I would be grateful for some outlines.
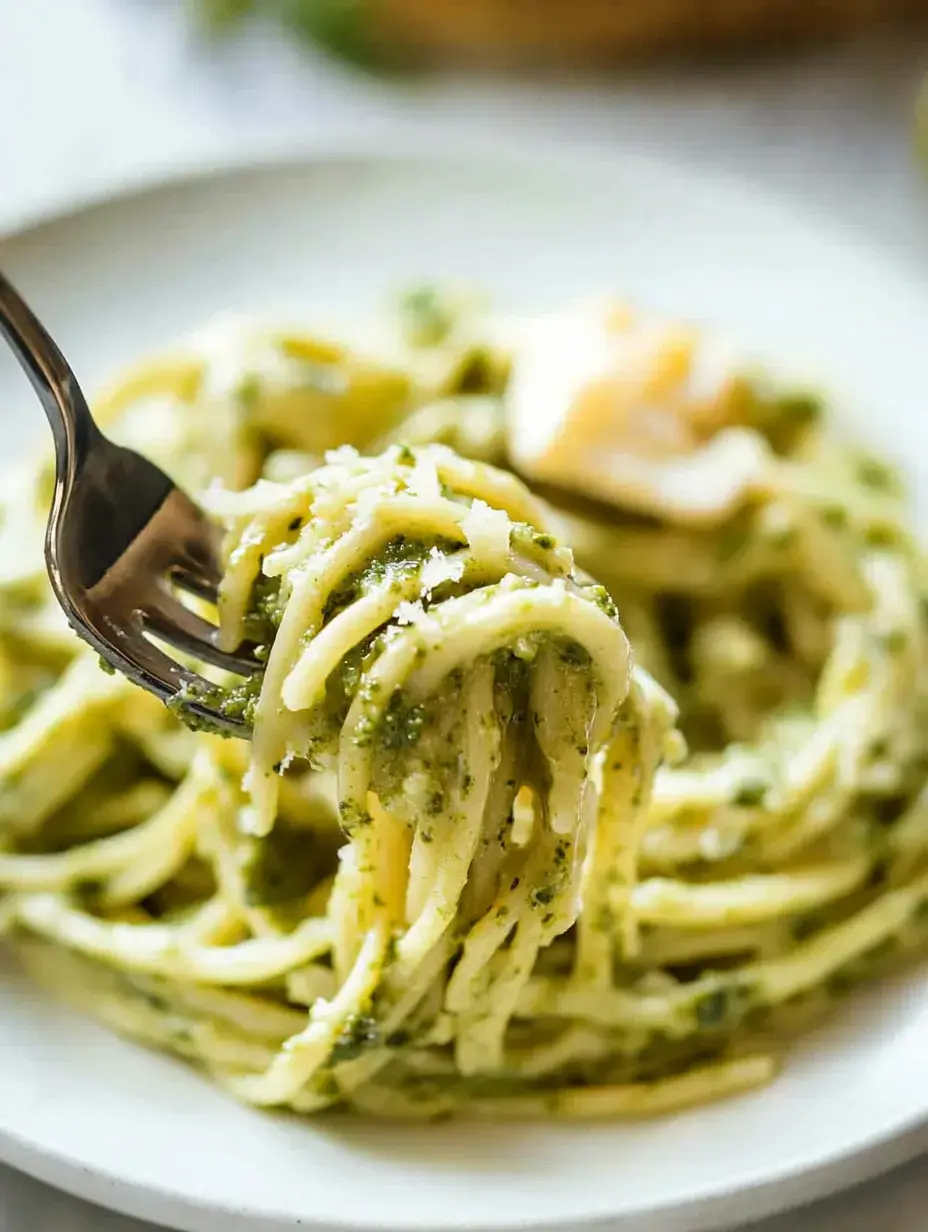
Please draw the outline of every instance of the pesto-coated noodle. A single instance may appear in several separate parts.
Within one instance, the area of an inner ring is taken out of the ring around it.
[[[880,462],[830,435],[818,400],[739,366],[714,339],[610,305],[525,323],[494,320],[469,299],[420,290],[402,302],[399,329],[352,346],[225,321],[118,380],[96,408],[111,431],[157,458],[228,527],[228,557],[218,614],[225,641],[257,643],[264,670],[249,683],[217,678],[210,699],[250,723],[249,743],[186,728],[184,697],[169,712],[119,677],[106,675],[63,625],[43,576],[40,546],[49,469],[8,487],[0,538],[0,922],[29,970],[117,1030],[190,1059],[247,1102],[308,1112],[342,1104],[383,1116],[652,1115],[764,1083],[775,1073],[781,1038],[811,1022],[844,990],[928,942],[928,835],[924,572],[897,480]]]

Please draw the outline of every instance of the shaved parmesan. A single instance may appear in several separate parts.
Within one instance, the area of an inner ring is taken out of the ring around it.
[[[461,529],[475,555],[480,556],[486,555],[496,559],[509,554],[510,519],[505,511],[492,508],[482,500],[475,500],[465,516],[461,521]]]
[[[510,450],[516,466],[531,479],[573,489],[609,503],[681,521],[714,522],[728,517],[759,483],[770,459],[769,448],[759,435],[733,423],[743,389],[728,345],[717,339],[706,339],[683,325],[646,322],[598,307],[535,321],[516,346],[506,408]]]
[[[433,547],[423,568],[420,577],[423,593],[428,594],[445,582],[457,582],[463,577],[465,566],[464,558],[458,555],[452,556],[445,556]]]

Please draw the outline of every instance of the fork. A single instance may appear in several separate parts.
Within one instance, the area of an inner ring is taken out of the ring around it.
[[[177,592],[186,592],[215,604],[219,595],[221,534],[194,501],[151,461],[110,441],[99,429],[72,370],[51,336],[8,280],[0,272],[0,330],[39,397],[55,439],[56,483],[45,539],[46,564],[52,588],[74,631],[95,649],[105,663],[160,698],[186,721],[228,735],[248,735],[243,719],[225,714],[213,701],[221,696],[213,684],[166,653],[152,638],[205,663],[245,677],[261,669],[247,644],[229,654],[218,647],[217,627],[179,600]]]

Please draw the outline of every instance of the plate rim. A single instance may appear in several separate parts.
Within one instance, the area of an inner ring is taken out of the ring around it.
[[[160,191],[193,188],[217,180],[292,170],[322,162],[346,164],[363,158],[382,165],[402,161],[504,159],[532,166],[573,168],[581,175],[611,176],[616,165],[640,167],[644,175],[664,179],[669,185],[741,197],[748,208],[774,214],[834,249],[854,250],[854,259],[881,268],[928,302],[928,287],[908,272],[901,253],[880,244],[875,232],[858,230],[849,219],[830,217],[824,206],[801,202],[785,190],[766,187],[752,176],[720,167],[704,168],[687,161],[652,153],[626,140],[612,143],[603,139],[522,132],[509,121],[497,133],[476,132],[473,123],[449,117],[447,121],[395,118],[372,127],[355,121],[331,123],[323,132],[272,139],[257,146],[247,140],[237,147],[218,146],[210,151],[197,150],[142,167],[130,166],[101,182],[96,180],[69,191],[59,191],[0,221],[0,250],[39,231],[112,205],[128,205]]]
[[[131,170],[106,185],[95,184],[57,197],[0,226],[0,258],[5,246],[110,206],[131,206],[161,191],[207,188],[210,183],[332,165],[368,162],[380,166],[502,160],[546,170],[607,179],[640,167],[643,177],[704,194],[739,195],[747,210],[762,211],[834,250],[852,251],[854,261],[870,266],[928,304],[924,282],[911,274],[892,250],[882,248],[869,236],[862,240],[850,226],[736,174],[665,159],[628,146],[591,142],[567,143],[561,138],[507,132],[477,136],[454,125],[392,124],[388,141],[380,128],[368,133],[354,125],[254,149],[219,149],[188,162]],[[598,1207],[586,1215],[570,1216],[572,1224],[592,1229],[613,1223],[624,1232],[678,1232],[685,1216],[687,1232],[703,1232],[789,1210],[876,1177],[928,1149],[928,1104],[854,1145],[824,1149],[809,1162],[791,1163],[752,1177],[733,1190],[720,1183],[699,1189],[685,1200],[652,1201],[616,1215]],[[256,1232],[296,1227],[298,1223],[272,1212],[201,1203],[178,1188],[125,1178],[0,1124],[0,1160],[58,1189],[133,1217],[158,1220],[192,1232]],[[308,1212],[298,1222],[309,1227],[372,1232],[376,1229],[433,1228],[414,1215],[402,1224],[380,1220],[330,1222]],[[446,1223],[445,1228],[541,1229],[550,1226],[536,1218],[509,1216],[497,1223]],[[454,140],[449,151],[449,127]]]
[[[738,1232],[742,1224],[796,1212],[880,1178],[928,1151],[928,1135],[917,1125],[868,1144],[859,1152],[839,1153],[814,1168],[761,1180],[733,1191],[701,1194],[675,1204],[655,1204],[618,1215],[598,1211],[549,1224],[532,1218],[509,1219],[496,1223],[445,1224],[449,1232],[459,1232],[466,1227],[474,1232],[718,1232]],[[5,1129],[0,1129],[0,1162],[60,1192],[130,1218],[147,1221],[181,1232],[282,1232],[303,1227],[321,1232],[442,1232],[442,1226],[415,1216],[401,1223],[373,1218],[368,1222],[320,1220],[310,1213],[295,1220],[262,1210],[204,1203],[171,1187],[130,1181],[98,1166],[90,1166],[59,1151],[42,1148]],[[788,1197],[781,1191],[786,1184],[792,1187]]]

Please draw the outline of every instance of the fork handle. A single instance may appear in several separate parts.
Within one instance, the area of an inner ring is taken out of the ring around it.
[[[60,479],[62,470],[79,471],[92,444],[102,436],[95,422],[75,375],[54,341],[9,280],[0,271],[0,334],[5,338],[36,392],[44,410],[54,438]]]

